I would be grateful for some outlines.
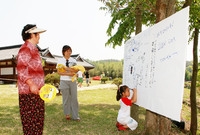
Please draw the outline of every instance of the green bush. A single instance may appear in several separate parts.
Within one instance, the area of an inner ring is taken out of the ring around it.
[[[109,78],[108,77],[105,77],[101,78],[101,83],[106,83],[107,80],[108,82]]]
[[[45,77],[45,83],[51,84],[57,87],[58,87],[60,80],[60,75],[57,73],[53,73],[51,74],[47,74]]]
[[[113,84],[117,85],[117,86],[119,90],[119,87],[122,83],[122,78],[115,78],[112,83]]]

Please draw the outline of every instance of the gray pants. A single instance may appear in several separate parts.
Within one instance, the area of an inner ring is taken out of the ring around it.
[[[63,109],[65,116],[71,114],[73,120],[74,119],[79,119],[79,115],[78,114],[79,108],[77,96],[77,85],[75,80],[74,82],[70,81],[60,80],[60,85],[59,87],[62,93],[62,97]]]

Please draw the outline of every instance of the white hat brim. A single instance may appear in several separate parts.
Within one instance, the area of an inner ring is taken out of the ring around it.
[[[42,33],[46,31],[46,30],[40,28],[34,27],[26,31],[24,32],[26,33]]]
[[[46,30],[39,28],[35,28],[37,29],[30,30],[29,33],[42,33],[46,31]]]

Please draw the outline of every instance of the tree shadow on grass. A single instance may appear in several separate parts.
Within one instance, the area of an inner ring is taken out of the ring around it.
[[[140,131],[134,130],[136,131],[118,131],[116,127],[115,127],[117,115],[119,107],[118,105],[102,104],[98,104],[84,105],[80,104],[80,109],[79,113],[81,118],[81,121],[79,122],[71,120],[69,121],[66,120],[63,114],[62,106],[63,105],[54,103],[52,104],[48,104],[48,102],[45,106],[45,116],[44,135],[99,135],[108,135],[112,134],[113,135],[117,134],[115,135],[139,134]],[[19,112],[19,106],[3,106],[5,107],[0,107],[1,112],[0,113],[0,134],[3,135],[21,135],[23,134],[20,117]],[[139,123],[143,123],[144,120],[140,120]],[[139,124],[138,130],[141,126],[144,126]]]
[[[129,130],[127,131],[118,131],[115,125],[116,123],[117,115],[119,107],[118,105],[102,104],[92,104],[88,105],[80,104],[80,109],[79,113],[81,120],[80,122],[69,120],[67,121],[64,116],[61,104],[52,104],[46,106],[46,110],[45,125],[44,134],[49,135],[53,135],[57,134],[62,135],[92,135],[125,135],[130,134],[139,135],[142,130],[143,132],[144,124],[144,119],[142,118],[139,119],[139,124],[138,128],[134,131]]]
[[[127,131],[118,131],[115,125],[116,123],[117,115],[119,107],[118,105],[104,104],[80,104],[80,110],[79,112],[81,120],[80,122],[75,121],[71,120],[66,120],[63,113],[62,104],[52,103],[46,103],[45,106],[45,110],[44,135],[112,135],[141,135],[144,130],[144,124],[145,122],[144,117],[145,109],[139,109],[139,119],[138,124],[139,122],[138,128],[134,131],[129,130]],[[3,135],[21,135],[23,134],[20,117],[19,112],[19,107],[17,106],[1,106],[0,109],[0,134]]]

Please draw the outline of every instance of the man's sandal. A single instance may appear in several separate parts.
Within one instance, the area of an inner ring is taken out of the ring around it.
[[[66,120],[70,120],[71,119],[69,115],[66,115]]]

